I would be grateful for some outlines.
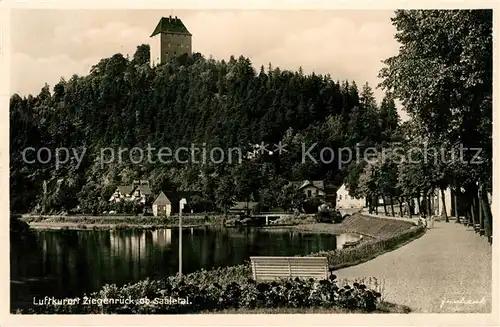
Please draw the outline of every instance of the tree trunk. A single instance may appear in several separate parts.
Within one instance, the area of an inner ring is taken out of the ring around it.
[[[479,222],[481,218],[480,217],[481,213],[480,212],[480,207],[477,205],[479,204],[477,198],[477,196],[473,194],[472,197],[472,203],[470,212],[471,216],[471,223],[474,228],[475,225],[477,220]],[[475,218],[478,217],[479,219]]]
[[[433,209],[431,205],[432,198],[434,194],[434,190],[430,190],[427,195],[427,199],[426,203],[427,207],[427,216],[430,220],[430,218],[433,214]]]
[[[485,235],[488,239],[488,241],[490,241],[490,237],[492,237],[492,227],[493,229],[492,216],[491,209],[489,204],[487,192],[485,188],[484,184],[481,184],[479,188],[479,198],[481,205],[484,218],[483,217],[484,225]]]
[[[393,217],[395,217],[394,205],[393,202],[394,200],[392,196],[391,195],[390,200],[391,212]]]
[[[403,199],[401,198],[398,199],[400,212],[400,217],[403,217],[403,204],[402,206]]]
[[[413,198],[409,197],[411,198],[407,198],[408,210],[408,214],[410,219],[412,218],[413,212],[413,208],[414,210],[413,205],[414,205],[413,201]]]
[[[445,222],[449,223],[449,219],[447,213],[445,198],[445,194],[443,189],[441,189],[441,195],[443,208],[443,212],[445,216]]]
[[[383,204],[384,208],[384,212],[385,216],[388,216],[388,214],[386,202],[386,198],[383,194],[382,196]]]
[[[416,200],[417,204],[418,214],[421,215],[422,215],[421,207],[420,198],[420,194],[418,194],[417,198],[417,202]]]
[[[459,189],[457,185],[455,186],[454,195],[454,215],[456,219],[456,223],[459,223],[460,221],[458,211],[458,207],[457,194]]]
[[[428,216],[428,204],[427,193],[428,192],[424,191],[422,197],[421,206],[423,217],[427,218]]]
[[[378,214],[378,203],[379,197],[377,197],[379,196],[375,197],[375,202],[374,200],[375,204],[375,212],[377,216]]]

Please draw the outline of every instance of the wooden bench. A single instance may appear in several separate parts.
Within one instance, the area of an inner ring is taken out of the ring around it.
[[[302,278],[307,279],[311,278],[318,280],[327,279],[329,272],[328,262],[326,257],[250,257],[252,269],[253,279],[265,281],[274,280],[282,278]]]

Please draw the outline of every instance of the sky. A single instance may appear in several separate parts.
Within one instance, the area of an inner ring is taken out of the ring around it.
[[[11,22],[12,43],[11,90],[22,95],[37,94],[46,82],[52,87],[63,77],[69,79],[73,74],[86,75],[92,66],[102,59],[117,53],[132,56],[139,44],[151,44],[150,36],[161,16],[178,16],[192,34],[193,51],[218,60],[241,56],[249,57],[257,69],[262,65],[267,68],[269,63],[282,69],[298,70],[299,66],[306,73],[330,74],[334,80],[354,80],[360,89],[367,81],[372,87],[378,102],[382,101],[383,91],[375,88],[380,81],[377,76],[383,65],[381,61],[398,53],[399,45],[394,39],[395,30],[390,21],[394,11],[386,10],[267,10],[252,11],[202,10],[36,10],[17,9],[12,11]]]

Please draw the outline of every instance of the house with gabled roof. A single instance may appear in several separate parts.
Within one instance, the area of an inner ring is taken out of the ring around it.
[[[134,199],[133,194],[134,186],[132,185],[121,185],[117,187],[115,191],[112,195],[109,200],[109,202],[113,203],[117,203],[123,201],[130,201]]]
[[[324,181],[320,180],[303,180],[305,181],[292,182],[299,190],[303,191],[307,198],[318,197],[322,197],[326,196],[325,187]]]
[[[172,211],[172,204],[170,200],[168,198],[163,191],[162,191],[155,200],[152,207],[154,216],[170,216]]]
[[[342,184],[340,188],[337,190],[336,195],[336,208],[341,209],[343,209],[362,208],[366,206],[366,199],[365,197],[359,198],[354,197],[349,194],[349,190],[345,184]]]
[[[145,180],[140,180],[142,181],[134,181],[134,188],[133,195],[138,202],[144,204],[146,203],[148,198],[152,196],[153,194],[150,188],[149,181]]]

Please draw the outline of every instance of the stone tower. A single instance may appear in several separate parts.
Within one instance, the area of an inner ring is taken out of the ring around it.
[[[162,17],[150,37],[152,38],[151,51],[151,64],[153,65],[162,64],[169,61],[174,58],[186,53],[191,54],[192,50],[192,34],[187,29],[181,20],[176,16],[174,17],[171,16],[167,17]]]

